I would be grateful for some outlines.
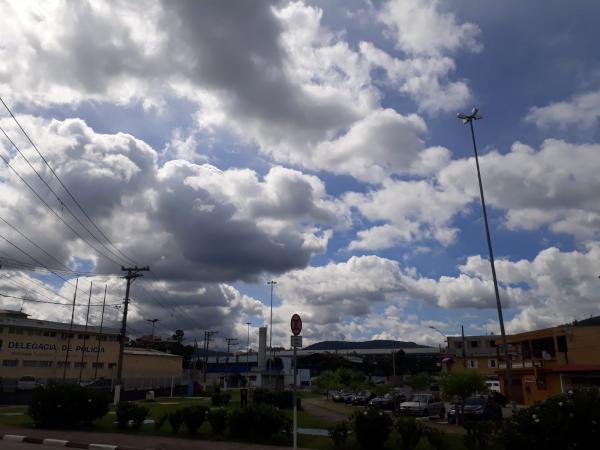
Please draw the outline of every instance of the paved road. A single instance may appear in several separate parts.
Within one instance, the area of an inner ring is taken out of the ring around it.
[[[40,450],[49,449],[53,448],[56,449],[56,447],[52,447],[43,445],[35,444],[23,443],[4,441],[0,441],[0,450]]]

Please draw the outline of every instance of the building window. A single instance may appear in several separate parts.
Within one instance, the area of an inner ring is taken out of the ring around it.
[[[18,360],[3,360],[2,365],[5,367],[14,367],[18,366]]]
[[[109,363],[108,366],[109,369],[114,369],[116,367],[116,363]]]
[[[57,363],[57,367],[60,368],[65,368],[66,365],[66,368],[70,368],[71,363],[69,362],[65,363],[64,361],[58,361]]]
[[[75,363],[74,367],[77,368],[86,368],[87,364],[86,362],[80,363],[82,362],[75,362]]]
[[[52,367],[53,362],[51,361],[39,361],[39,367],[46,368]]]
[[[97,338],[98,341],[107,341],[107,336],[105,335],[98,335]]]
[[[489,342],[489,346],[492,347],[496,347],[496,343],[495,340],[490,340]]]
[[[491,368],[496,368],[497,366],[497,361],[494,359],[489,359],[488,362],[488,367]]]
[[[31,330],[28,330],[27,334],[31,336],[35,335],[40,336],[41,336],[41,330],[29,329]]]
[[[470,347],[473,348],[477,348],[478,346],[478,341],[469,341]]]
[[[474,369],[478,368],[478,361],[476,360],[471,360],[473,359],[469,360],[468,361],[467,367],[469,368],[473,368]]]
[[[92,363],[92,366],[93,368],[102,369],[104,368],[104,363]]]
[[[91,339],[89,334],[79,334],[78,337],[78,339],[87,340]]]
[[[74,333],[62,333],[61,335],[61,339],[65,339],[74,338]]]
[[[462,342],[460,341],[455,341],[454,343],[454,347],[459,349],[462,348]]]
[[[34,367],[38,367],[38,361],[28,360],[23,360],[23,367],[26,367],[30,368]]]
[[[559,352],[566,353],[567,351],[567,341],[565,336],[557,336],[557,349]]]

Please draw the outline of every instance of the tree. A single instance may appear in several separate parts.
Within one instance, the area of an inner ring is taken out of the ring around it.
[[[463,401],[463,402],[476,393],[485,391],[486,387],[485,383],[485,379],[482,375],[475,371],[465,370],[466,371],[450,372],[444,375],[440,380],[440,384],[445,397],[451,399],[457,397]]]
[[[333,371],[325,371],[318,376],[315,380],[314,383],[318,389],[326,391],[337,389],[341,387],[339,380]]]
[[[420,374],[412,375],[406,380],[406,384],[414,390],[422,390],[426,389],[429,385],[430,380],[428,374]]]
[[[184,339],[184,331],[180,329],[177,329],[173,335],[172,338],[174,340],[179,344],[181,345]]]

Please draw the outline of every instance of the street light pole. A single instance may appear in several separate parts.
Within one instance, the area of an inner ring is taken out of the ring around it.
[[[154,340],[155,324],[155,323],[161,320],[154,318],[156,319],[147,319],[148,322],[152,323],[151,341],[153,344]]]
[[[430,324],[429,328],[437,332],[444,337],[444,342],[448,343],[447,342],[447,337],[444,333],[434,326],[431,326]]]
[[[508,389],[506,393],[507,400],[511,400],[513,383],[512,376],[512,365],[508,351],[503,315],[502,306],[500,298],[494,260],[492,244],[486,208],[477,150],[473,122],[482,118],[477,109],[474,107],[470,115],[458,113],[457,117],[462,120],[464,124],[469,124],[470,128],[475,158],[481,202],[485,226],[488,250],[489,254],[496,302],[501,334],[507,373]]]
[[[273,280],[271,280],[266,283],[270,286],[270,323],[269,354],[269,369],[272,369],[273,359],[272,335],[273,333],[273,289],[277,282]]]
[[[247,359],[247,366],[249,366],[249,353],[250,351],[249,342],[250,328],[251,322],[247,322]]]

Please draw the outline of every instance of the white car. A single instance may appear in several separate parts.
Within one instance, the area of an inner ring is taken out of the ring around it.
[[[496,392],[501,393],[500,384],[498,380],[489,380],[485,381],[485,383],[486,385],[488,390],[492,392]]]
[[[33,376],[22,376],[17,382],[17,390],[32,390],[36,388],[39,384]]]

